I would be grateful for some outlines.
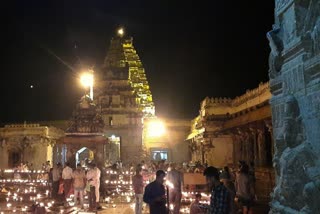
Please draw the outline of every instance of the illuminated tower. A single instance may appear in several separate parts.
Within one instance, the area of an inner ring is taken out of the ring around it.
[[[105,123],[105,131],[110,140],[115,139],[119,141],[121,157],[129,155],[133,159],[141,159],[141,153],[143,150],[142,140],[143,118],[151,118],[155,116],[155,109],[150,89],[142,63],[133,45],[133,38],[125,38],[123,29],[119,29],[115,38],[111,38],[111,42],[102,66],[98,73],[97,81],[95,90],[96,92],[95,101],[101,108],[101,114]]]

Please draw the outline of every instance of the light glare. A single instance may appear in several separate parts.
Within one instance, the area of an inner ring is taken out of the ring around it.
[[[81,75],[80,80],[81,84],[86,87],[90,87],[93,86],[93,74],[89,73],[85,73]]]
[[[165,132],[165,127],[162,121],[157,120],[155,121],[150,121],[148,124],[148,135],[151,137],[158,137],[162,136]]]
[[[118,29],[118,34],[119,36],[123,36],[124,34],[124,30],[125,29],[122,28]]]

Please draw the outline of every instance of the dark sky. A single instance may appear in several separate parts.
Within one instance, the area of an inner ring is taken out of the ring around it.
[[[1,83],[2,99],[0,113],[0,122],[10,122],[69,119],[76,102],[84,92],[79,84],[76,71],[72,71],[48,52],[54,53],[74,68],[80,62],[85,66],[99,66],[102,62],[110,41],[118,26],[125,26],[126,34],[133,36],[136,49],[144,65],[156,106],[156,111],[159,116],[182,118],[193,118],[198,114],[200,101],[207,97],[233,97],[243,94],[246,90],[257,87],[259,83],[267,81],[269,48],[266,33],[272,28],[274,1],[175,1],[171,0],[151,1],[111,1],[104,0],[28,1],[20,1],[3,7],[1,32],[2,48],[2,71]]]

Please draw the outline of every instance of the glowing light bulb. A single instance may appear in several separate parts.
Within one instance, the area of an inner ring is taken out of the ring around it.
[[[120,37],[122,37],[124,34],[124,29],[123,28],[119,28],[117,32]]]

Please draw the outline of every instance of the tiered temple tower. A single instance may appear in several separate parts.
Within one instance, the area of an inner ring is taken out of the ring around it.
[[[101,108],[101,114],[105,124],[104,131],[109,139],[109,141],[115,141],[119,143],[120,149],[120,155],[122,160],[127,163],[139,161],[144,153],[142,137],[143,127],[143,118],[155,117],[155,108],[152,100],[152,96],[143,66],[139,57],[133,45],[133,39],[124,37],[122,30],[119,30],[117,36],[111,39],[110,46],[101,69],[97,71],[95,87],[95,101]]]

